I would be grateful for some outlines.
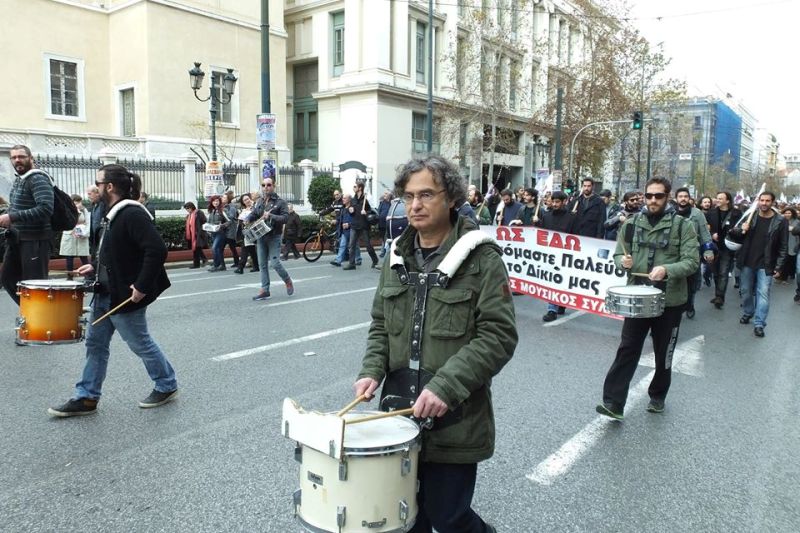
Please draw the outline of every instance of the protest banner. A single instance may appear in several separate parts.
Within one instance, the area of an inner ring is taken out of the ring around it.
[[[494,236],[503,252],[503,260],[508,272],[511,291],[529,295],[561,306],[614,318],[621,318],[606,312],[605,297],[608,288],[627,284],[626,272],[615,265],[613,258],[616,242],[530,227],[513,226],[482,226],[482,230]]]

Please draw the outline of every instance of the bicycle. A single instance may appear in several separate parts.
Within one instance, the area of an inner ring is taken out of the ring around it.
[[[306,261],[311,262],[317,261],[321,256],[326,247],[335,254],[337,250],[338,244],[335,227],[330,231],[326,231],[325,228],[327,222],[320,216],[320,227],[307,238],[304,243],[303,256]]]

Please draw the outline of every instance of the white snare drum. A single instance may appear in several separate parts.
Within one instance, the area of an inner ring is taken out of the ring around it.
[[[651,286],[641,285],[628,285],[608,288],[605,303],[607,311],[620,316],[632,318],[645,318],[662,316],[665,306],[665,294],[659,289]]]
[[[87,320],[83,317],[84,287],[83,283],[69,280],[42,279],[21,281],[17,285],[17,293],[20,297],[19,316],[16,321],[17,344],[26,345],[42,345],[75,343],[83,341]]]
[[[243,235],[248,241],[255,242],[260,238],[268,234],[272,229],[263,218],[244,228],[243,231]]]
[[[300,463],[300,489],[294,492],[294,506],[297,519],[306,531],[343,533],[358,532],[405,532],[413,527],[417,514],[417,476],[420,439],[418,426],[407,418],[396,416],[345,426],[342,462],[300,443],[294,454]],[[344,415],[347,420],[376,412],[362,412]]]

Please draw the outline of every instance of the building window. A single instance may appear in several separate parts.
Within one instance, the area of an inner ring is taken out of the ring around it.
[[[530,91],[530,104],[532,109],[536,107],[537,101],[537,93],[536,88],[538,83],[539,77],[539,63],[535,61],[532,64],[531,80]]]
[[[460,166],[465,167],[467,166],[467,144],[468,122],[461,122],[459,128],[459,154]]]
[[[460,91],[464,89],[466,62],[466,39],[460,36],[457,40],[456,63],[456,90]]]
[[[510,15],[511,35],[512,40],[516,40],[517,38],[519,26],[519,17],[518,0],[511,0],[511,11]]]
[[[134,88],[128,88],[120,91],[121,128],[121,135],[127,137],[133,137],[136,135],[135,130],[135,107]]]
[[[416,27],[416,77],[417,83],[425,83],[426,79],[426,65],[427,61],[426,46],[426,40],[427,29],[426,25],[420,22],[417,22]]]
[[[412,113],[412,151],[415,153],[427,153],[427,115],[423,113]],[[432,127],[432,146],[431,153],[437,154],[440,152],[439,131],[439,122],[434,116]]]
[[[480,88],[481,96],[485,104],[488,97],[488,78],[490,74],[488,56],[488,52],[484,50],[481,55],[480,74]]]
[[[505,23],[505,12],[507,8],[506,4],[506,0],[496,0],[496,16],[497,26],[502,29]]]
[[[70,120],[85,120],[85,114],[83,76],[84,64],[83,60],[45,54],[44,59],[45,83],[48,88],[46,114],[47,118],[52,118]]]
[[[332,13],[333,34],[332,35],[332,54],[333,76],[338,76],[343,73],[344,61],[344,25],[345,23],[344,12]]]
[[[223,88],[223,80],[227,72],[219,71],[212,71],[212,91],[217,101],[217,112],[216,121],[222,123],[233,123],[233,101],[234,95],[228,95]]]

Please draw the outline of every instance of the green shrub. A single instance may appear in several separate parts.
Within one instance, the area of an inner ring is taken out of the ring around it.
[[[158,216],[155,221],[156,228],[167,246],[167,250],[181,250],[186,248],[185,231],[185,217],[171,216],[170,217]]]
[[[318,212],[331,204],[333,197],[333,191],[339,187],[339,181],[335,179],[330,175],[326,174],[322,174],[313,178],[310,183],[307,195],[313,211]]]

